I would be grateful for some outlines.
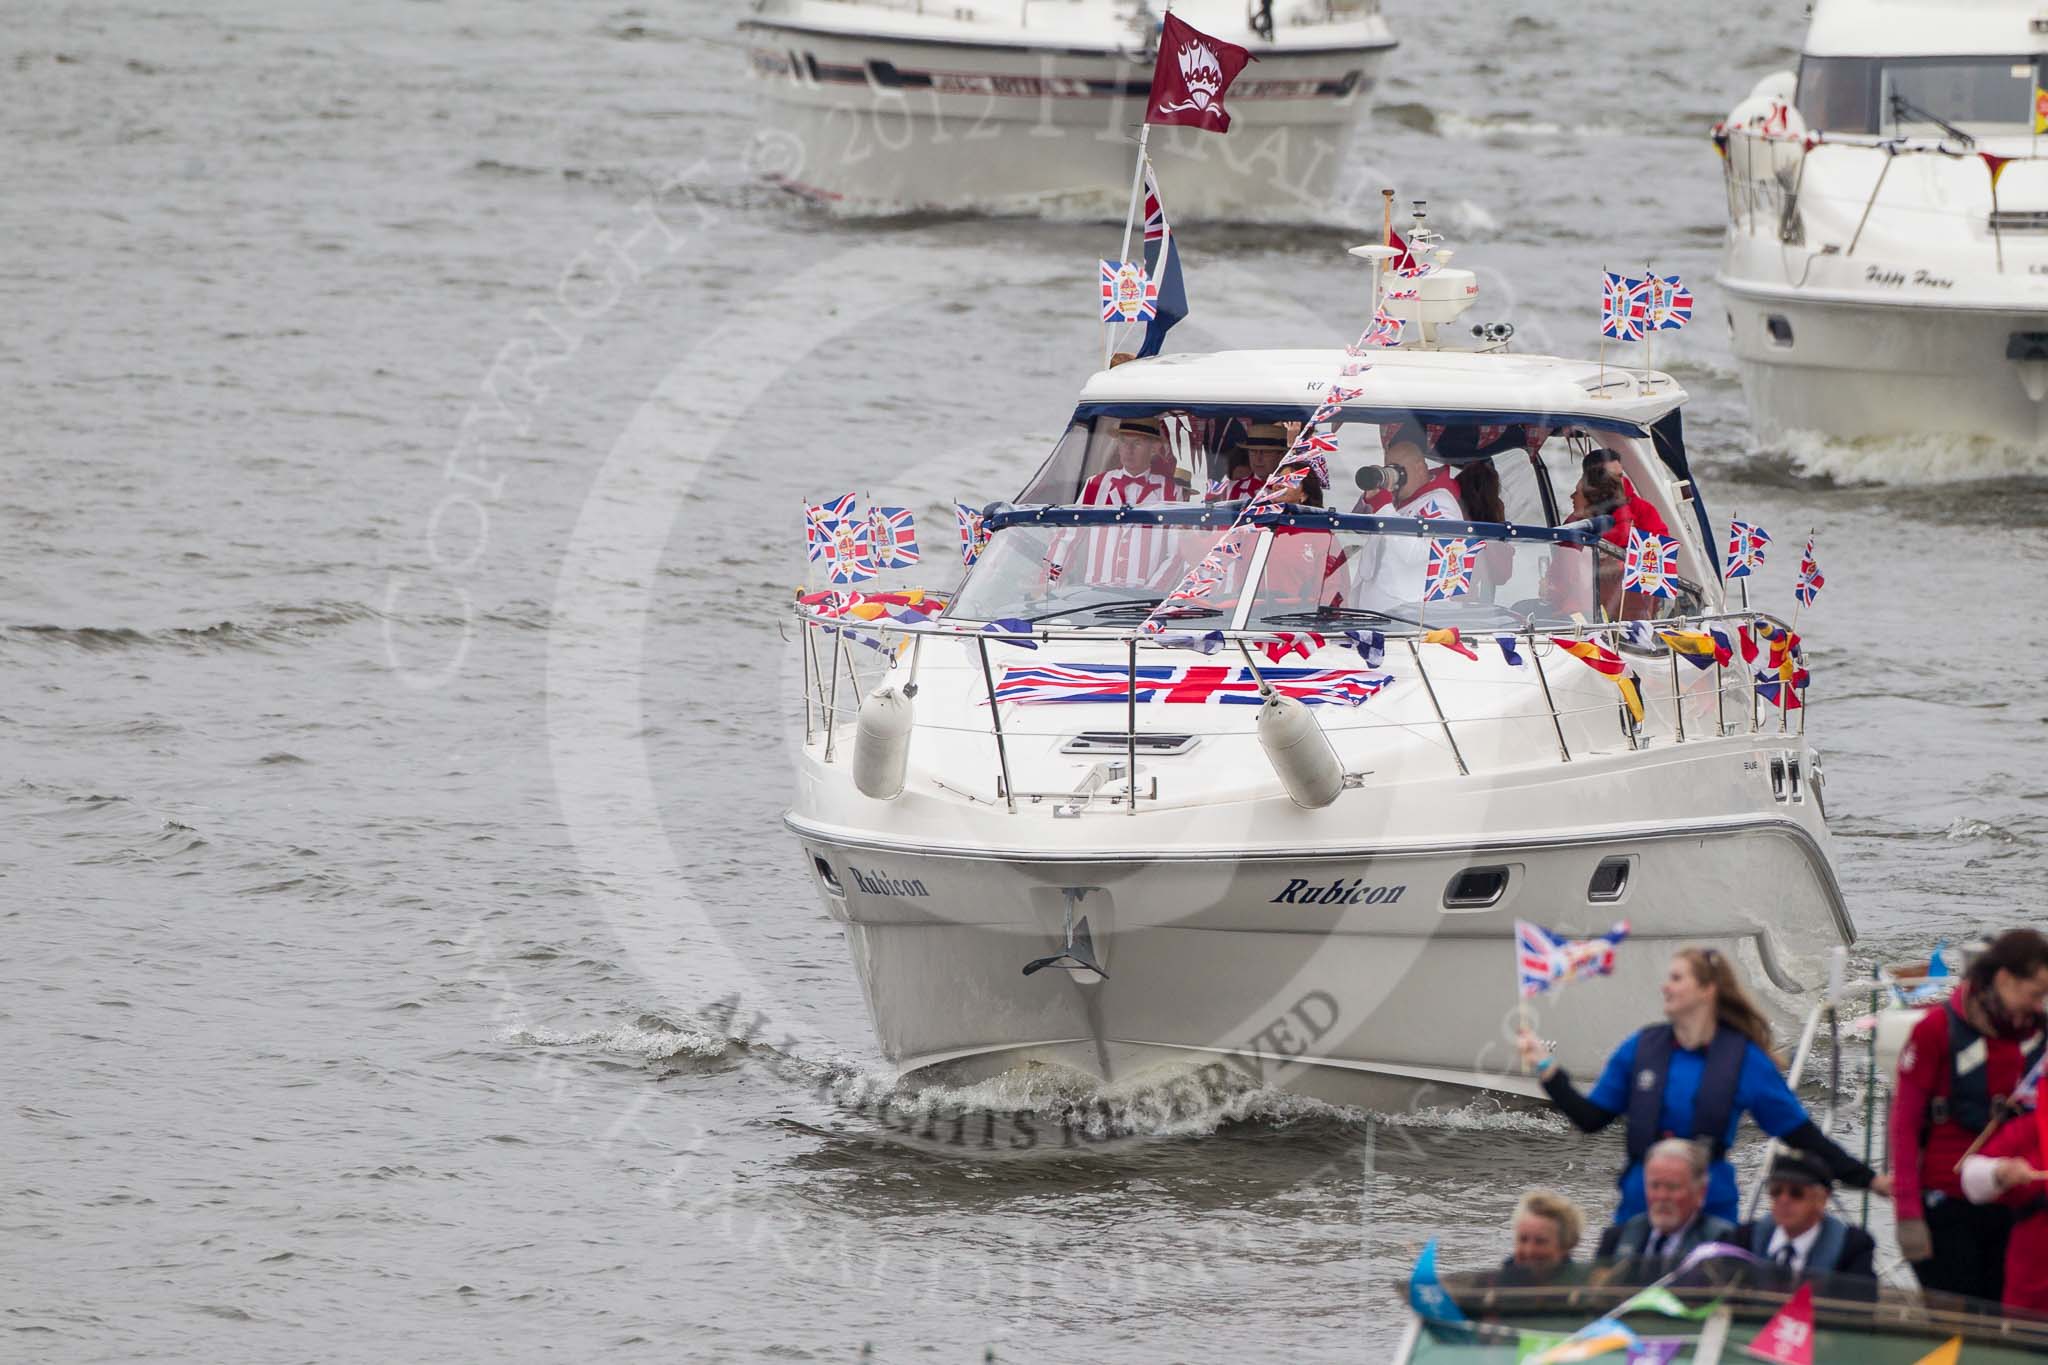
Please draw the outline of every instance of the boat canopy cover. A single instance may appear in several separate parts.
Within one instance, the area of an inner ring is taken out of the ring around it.
[[[1965,5],[1952,0],[1816,0],[1803,50],[1806,56],[1920,57],[2033,54],[2038,45],[2029,23],[2043,11],[2037,0],[1972,0]]]

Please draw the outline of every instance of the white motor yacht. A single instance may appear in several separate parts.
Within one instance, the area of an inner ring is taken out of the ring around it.
[[[763,95],[761,166],[776,182],[848,214],[962,210],[1118,217],[1127,209],[1136,128],[1145,112],[1163,6],[1150,0],[968,0],[938,5],[914,0],[756,0],[739,29]],[[1178,219],[1299,220],[1327,213],[1358,117],[1395,42],[1375,0],[1253,0],[1179,0],[1173,14],[1210,36],[1248,48],[1255,60],[1229,89],[1233,128],[1227,136],[1172,126],[1153,130],[1150,153],[1161,169],[1187,164],[1173,208]]]
[[[2048,441],[2048,148],[2036,131],[2048,118],[2048,11],[2033,0],[1816,0],[1798,71],[1767,76],[1713,134],[1725,157],[1729,223],[1719,277],[1745,393],[1761,433],[1808,430],[1839,438],[1957,432],[2028,445]]]
[[[923,596],[892,580],[810,592],[798,603],[807,720],[789,826],[829,913],[843,923],[883,1053],[900,1068],[954,1084],[1041,1064],[1122,1080],[1155,1067],[1228,1065],[1265,1084],[1372,1106],[1451,1102],[1477,1091],[1538,1092],[1513,1064],[1518,918],[1571,938],[1629,922],[1611,980],[1581,982],[1537,1002],[1537,1026],[1582,1073],[1656,1009],[1669,949],[1699,943],[1730,952],[1777,1001],[1824,980],[1829,952],[1855,936],[1831,863],[1819,761],[1805,736],[1804,681],[1762,698],[1745,649],[1774,636],[1796,648],[1786,624],[1726,598],[1718,535],[1693,485],[1679,415],[1685,392],[1667,375],[1507,350],[1498,324],[1482,351],[1438,349],[1444,322],[1471,305],[1472,274],[1442,268],[1397,306],[1423,325],[1414,345],[1182,354],[1124,363],[1090,378],[1053,452],[1015,499],[980,513],[987,543],[958,587]],[[1455,490],[1464,520],[1409,502],[1346,512],[1302,502],[1228,501],[1243,453],[1321,414],[1330,486],[1387,484],[1390,440],[1426,447],[1430,489]],[[1573,519],[1570,498],[1587,454],[1617,451],[1636,494],[1659,513],[1676,545],[1668,598],[1622,591],[1609,519]],[[1431,541],[1473,573],[1470,592],[1424,602]],[[1119,477],[1170,484],[1178,496],[1116,506],[1090,495]],[[1189,596],[1187,571],[1203,565],[1215,581]],[[1611,672],[1640,695],[1639,718]],[[1716,631],[1731,648],[1699,657]]]

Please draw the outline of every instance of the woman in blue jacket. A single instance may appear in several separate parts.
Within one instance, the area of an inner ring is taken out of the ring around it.
[[[1710,1143],[1712,1160],[1705,1213],[1740,1223],[1734,1168],[1726,1158],[1745,1112],[1769,1135],[1819,1158],[1842,1183],[1888,1195],[1891,1183],[1822,1134],[1784,1080],[1770,1051],[1770,1026],[1742,988],[1726,955],[1713,948],[1687,947],[1673,957],[1661,990],[1666,1022],[1639,1030],[1612,1054],[1591,1094],[1582,1095],[1531,1031],[1523,1027],[1517,1043],[1525,1062],[1534,1068],[1554,1106],[1582,1131],[1596,1132],[1626,1117],[1628,1162],[1618,1181],[1622,1197],[1614,1218],[1618,1224],[1645,1210],[1642,1157],[1652,1144],[1666,1137],[1698,1138]]]

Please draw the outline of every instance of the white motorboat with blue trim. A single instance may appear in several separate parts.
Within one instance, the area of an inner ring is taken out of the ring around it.
[[[1816,0],[1798,71],[1767,76],[1713,133],[1724,156],[1729,220],[1719,276],[1743,386],[1757,427],[1767,436],[1802,429],[1845,438],[1940,433],[1979,435],[2034,446],[2048,440],[2048,159],[2035,128],[2048,126],[2048,13],[2032,0],[1985,0],[1965,6],[1920,0]]]
[[[1515,920],[1576,934],[1632,923],[1613,983],[1564,994],[1539,1020],[1569,1066],[1585,1070],[1655,1006],[1668,945],[1718,945],[1779,1000],[1825,978],[1827,953],[1855,936],[1830,860],[1819,767],[1800,709],[1767,707],[1740,656],[1682,657],[1681,645],[1784,630],[1724,596],[1721,559],[1684,450],[1680,387],[1667,376],[1548,356],[1435,349],[1433,323],[1419,345],[1378,351],[1339,395],[1330,384],[1358,359],[1337,348],[1177,355],[1122,364],[1092,377],[1052,454],[1014,501],[986,509],[987,546],[936,617],[891,608],[904,594],[813,593],[799,603],[807,720],[789,825],[828,911],[843,924],[883,1053],[904,1070],[964,1081],[1034,1064],[1123,1078],[1151,1066],[1235,1066],[1260,1081],[1348,1102],[1401,1106],[1483,1090],[1537,1093],[1513,1064]],[[1423,443],[1435,486],[1456,486],[1469,518],[1409,515],[1423,500],[1371,510],[1225,502],[1240,455],[1325,404],[1329,483],[1364,488]],[[1673,596],[1621,592],[1607,518],[1574,519],[1568,499],[1587,455],[1610,449],[1677,542]],[[1474,590],[1445,601],[1422,601],[1428,542],[1469,541]],[[1103,506],[1095,495],[1118,468],[1179,497]],[[1588,653],[1625,673],[1642,699],[1639,719],[1614,678],[1581,661]],[[1215,581],[1193,598],[1172,594],[1202,564]]]
[[[778,183],[847,214],[969,210],[1109,217],[1124,213],[1131,173],[1131,134],[1144,115],[1163,6],[1147,0],[980,0],[929,6],[915,0],[756,0],[739,28],[762,95],[760,167]],[[1187,165],[1173,209],[1181,219],[1320,220],[1329,215],[1335,174],[1353,161],[1350,144],[1386,57],[1397,45],[1373,0],[1178,0],[1173,14],[1205,33],[1248,49],[1257,60],[1229,89],[1234,129],[1225,139],[1184,128],[1158,128],[1151,139],[1152,158],[1164,169]]]

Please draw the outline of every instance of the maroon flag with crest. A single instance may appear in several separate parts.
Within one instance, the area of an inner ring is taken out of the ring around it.
[[[1164,20],[1146,116],[1146,123],[1186,126],[1223,133],[1230,128],[1230,117],[1222,102],[1231,83],[1252,57],[1247,49],[1210,37],[1168,13]]]

